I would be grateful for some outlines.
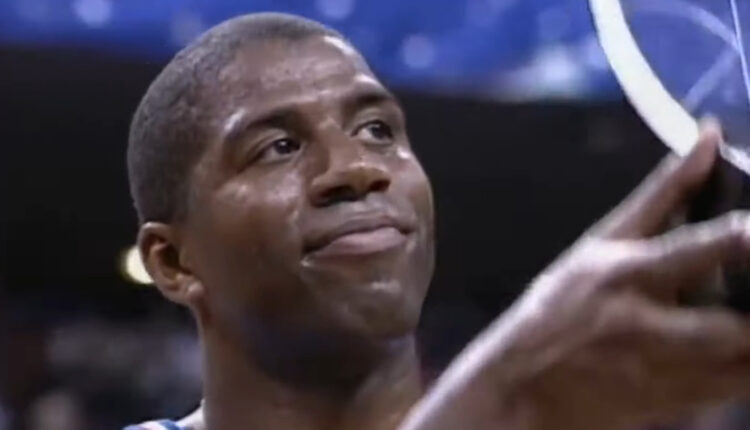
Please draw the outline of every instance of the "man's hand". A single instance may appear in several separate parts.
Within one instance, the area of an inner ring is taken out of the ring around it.
[[[628,428],[658,417],[670,416],[722,400],[750,393],[750,319],[721,307],[680,307],[679,298],[704,285],[725,267],[750,261],[750,215],[739,211],[699,224],[685,225],[664,233],[671,219],[683,212],[694,194],[706,183],[716,159],[721,133],[717,124],[709,122],[702,125],[701,139],[692,152],[684,158],[673,156],[665,160],[628,199],[588,232],[533,282],[527,291],[512,308],[470,344],[405,421],[402,430],[447,429],[526,429],[595,430]]]

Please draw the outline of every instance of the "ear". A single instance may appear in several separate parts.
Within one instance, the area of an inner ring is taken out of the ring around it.
[[[198,302],[203,294],[203,287],[199,280],[194,275],[187,250],[176,228],[168,224],[156,222],[147,222],[141,226],[138,236],[137,244],[147,271],[164,297],[171,301],[192,308],[196,307]]]

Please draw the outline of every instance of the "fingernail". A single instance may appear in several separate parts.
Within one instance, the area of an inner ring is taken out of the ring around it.
[[[699,138],[694,147],[690,153],[686,162],[691,165],[691,170],[694,169],[703,172],[711,169],[715,160],[718,147],[722,141],[722,133],[719,121],[714,117],[703,117],[699,122]]]
[[[698,126],[699,124],[699,128],[712,127],[720,128],[720,123],[717,117],[711,115],[707,115],[699,119]]]
[[[716,158],[717,144],[715,140],[700,140],[693,149],[685,161],[684,165],[690,171],[701,174],[711,170],[714,164]]]
[[[699,122],[698,126],[699,128],[699,143],[705,145],[705,142],[710,142],[714,144],[720,143],[723,139],[723,133],[721,125],[719,121],[716,117],[708,116],[702,118]]]

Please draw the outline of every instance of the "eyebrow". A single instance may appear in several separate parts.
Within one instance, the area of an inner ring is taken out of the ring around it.
[[[225,121],[222,139],[225,146],[231,147],[252,128],[261,128],[265,126],[279,127],[299,119],[299,113],[294,106],[281,106],[256,115],[251,114],[245,109],[238,110]],[[343,101],[343,113],[347,116],[367,106],[387,104],[392,104],[400,109],[400,105],[394,95],[383,87],[366,88],[355,90],[354,94],[345,97]]]
[[[386,104],[392,104],[400,109],[400,105],[395,96],[384,88],[369,88],[358,92],[352,96],[345,99],[343,105],[345,114],[350,114],[359,110],[367,106]]]
[[[293,108],[287,107],[280,107],[282,108],[272,109],[258,116],[251,115],[244,109],[232,114],[225,123],[223,135],[223,143],[230,146],[244,135],[250,128],[257,128],[265,126],[279,126],[289,122],[289,118],[297,115]]]

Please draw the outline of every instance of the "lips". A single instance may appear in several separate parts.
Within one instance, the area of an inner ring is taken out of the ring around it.
[[[330,257],[339,256],[358,256],[374,254],[388,251],[398,247],[406,241],[407,237],[413,230],[411,226],[404,222],[389,216],[371,216],[364,218],[352,219],[312,235],[305,248],[305,254],[321,257],[326,256]]]

